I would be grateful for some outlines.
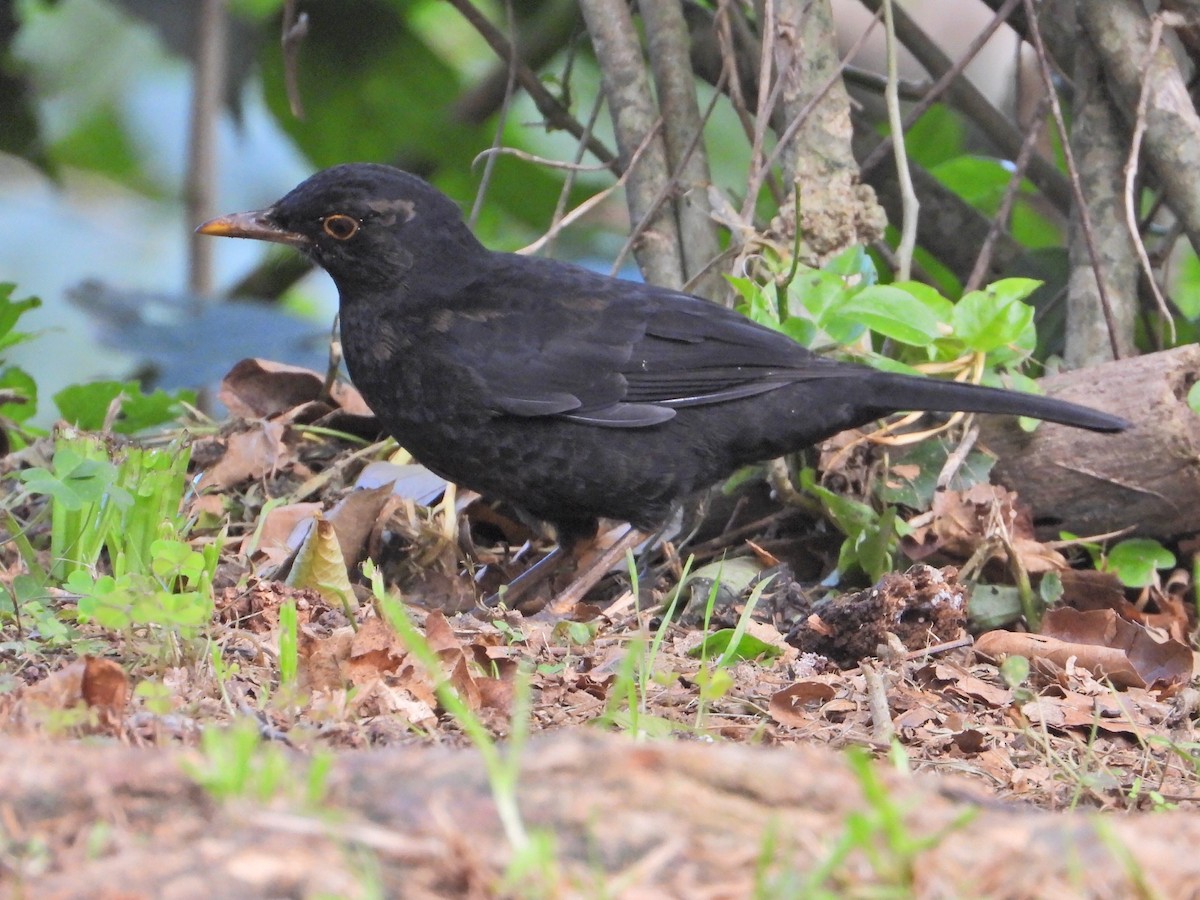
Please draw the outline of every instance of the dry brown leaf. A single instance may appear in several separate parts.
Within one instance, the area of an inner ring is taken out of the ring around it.
[[[939,551],[959,560],[968,560],[994,532],[997,519],[1011,536],[1011,543],[1025,571],[1034,574],[1065,569],[1067,565],[1065,558],[1057,551],[1036,540],[1032,522],[1027,508],[1017,503],[1017,495],[999,485],[976,484],[966,491],[941,491],[934,495],[931,514],[926,523],[915,527],[910,534],[902,539],[902,549],[913,560],[922,560]],[[996,555],[1003,555],[1004,549],[998,545]]]
[[[1097,644],[1110,648],[1119,648],[1124,652],[1144,683],[1131,685],[1138,687],[1164,686],[1182,683],[1190,679],[1193,668],[1193,655],[1189,647],[1175,640],[1156,641],[1143,626],[1123,619],[1111,610],[1098,610],[1086,612],[1062,607],[1048,611],[1043,620],[1042,633],[1070,642]]]
[[[294,550],[299,540],[292,540],[301,522],[310,521],[322,510],[322,504],[314,502],[305,502],[274,507],[267,512],[259,530],[256,551],[264,554],[271,565],[278,565]],[[255,534],[251,533],[243,541],[239,552],[245,556],[254,545]]]
[[[1192,653],[1187,647],[1174,641],[1155,642],[1143,627],[1123,620],[1110,610],[1100,610],[1084,613],[1068,608],[1059,608],[1048,613],[1043,624],[1048,633],[1039,635],[997,631],[986,633],[976,640],[975,649],[981,655],[995,659],[1005,655],[1022,655],[1034,660],[1043,659],[1065,668],[1073,659],[1075,665],[1086,669],[1097,678],[1108,678],[1115,685],[1123,688],[1173,685],[1189,679],[1192,671]]]
[[[129,692],[129,679],[122,667],[111,660],[89,656],[83,657],[84,667],[81,683],[82,698],[87,705],[100,711],[111,723],[115,723],[123,714],[127,704]]]
[[[1024,656],[1032,660],[1046,660],[1065,668],[1074,660],[1074,664],[1090,671],[1098,678],[1108,678],[1116,685],[1122,687],[1136,686],[1144,687],[1145,683],[1137,673],[1123,650],[1087,644],[1069,643],[1046,635],[1000,631],[992,631],[979,636],[975,643],[976,652],[987,658],[996,659],[1012,655]]]
[[[345,568],[350,571],[365,555],[367,541],[391,493],[391,484],[372,489],[356,490],[344,496],[324,517],[332,526],[336,534],[338,543],[342,551]]]
[[[425,622],[425,637],[430,646],[437,654],[440,660],[445,674],[451,685],[472,710],[478,710],[482,704],[482,698],[479,686],[470,671],[467,655],[464,650],[462,644],[452,630],[443,613],[435,610],[429,613]]]
[[[343,671],[350,658],[356,633],[351,627],[347,626],[336,630],[326,638],[315,637],[302,629],[298,636],[299,680],[302,689],[329,694],[343,690],[350,679]]]
[[[263,478],[284,464],[289,458],[288,450],[283,441],[284,425],[272,422],[257,422],[249,430],[234,433],[227,438],[224,453],[218,462],[206,471],[199,482],[198,490],[214,489],[225,490],[246,481]]]
[[[271,418],[321,399],[325,380],[325,376],[312,370],[258,358],[250,358],[238,362],[223,379],[218,396],[234,416],[245,418]],[[371,412],[356,389],[337,381],[331,389],[332,399],[341,409],[351,414],[369,416]]]
[[[836,697],[836,689],[828,682],[808,680],[798,682],[782,690],[775,692],[770,698],[768,710],[773,719],[783,725],[800,726],[811,724],[813,717],[804,708],[810,704],[826,703]]]
[[[395,673],[408,654],[395,632],[383,619],[372,617],[366,620],[354,634],[350,645],[347,670],[351,681],[355,684],[361,685],[387,674]]]

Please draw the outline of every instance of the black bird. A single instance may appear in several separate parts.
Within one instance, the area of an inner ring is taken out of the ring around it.
[[[793,451],[900,410],[985,412],[1029,416],[1101,432],[1118,432],[1130,424],[1118,417],[1052,398],[933,379],[900,375],[817,356],[786,336],[713,303],[679,291],[607,277],[558,261],[489,251],[471,234],[454,202],[420,178],[388,166],[349,163],[316,173],[268,209],[217,218],[198,227],[199,233],[264,240],[296,246],[327,271],[339,289],[342,342],[351,378],[387,430],[423,464],[455,483],[513,503],[556,527],[562,546],[594,534],[599,516],[625,520],[647,530],[661,525],[676,504],[744,465]]]

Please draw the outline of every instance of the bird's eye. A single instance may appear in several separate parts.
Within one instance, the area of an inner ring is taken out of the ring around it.
[[[342,214],[333,214],[322,219],[322,226],[325,233],[339,241],[345,241],[353,237],[361,225],[355,218]]]

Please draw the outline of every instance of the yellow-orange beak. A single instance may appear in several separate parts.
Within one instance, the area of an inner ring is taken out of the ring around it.
[[[311,242],[304,235],[280,228],[269,219],[267,210],[257,210],[218,217],[202,224],[195,229],[198,234],[226,237],[247,238],[285,244],[305,249]]]

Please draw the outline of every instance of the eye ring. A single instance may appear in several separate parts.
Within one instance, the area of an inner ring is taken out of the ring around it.
[[[331,237],[340,241],[346,241],[353,237],[360,227],[359,221],[351,216],[343,214],[334,214],[324,217],[321,221],[324,232]]]

